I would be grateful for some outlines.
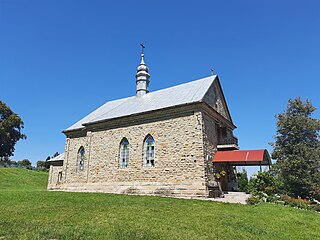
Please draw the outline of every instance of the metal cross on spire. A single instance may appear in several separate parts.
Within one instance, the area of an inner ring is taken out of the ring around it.
[[[148,88],[150,76],[148,72],[149,71],[144,61],[144,50],[145,46],[143,42],[140,44],[142,52],[141,53],[141,61],[137,69],[136,80],[136,96],[140,97],[141,96],[149,92]]]
[[[142,54],[144,54],[144,50],[145,46],[143,42],[140,44],[140,45],[142,49]]]
[[[214,70],[213,67],[210,69],[213,77],[214,74]]]

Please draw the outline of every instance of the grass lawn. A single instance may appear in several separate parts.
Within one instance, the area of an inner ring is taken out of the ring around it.
[[[249,206],[237,204],[230,204],[196,200],[188,200],[157,197],[88,193],[46,192],[47,173],[17,169],[10,169],[0,168],[0,239],[141,239],[259,239],[320,239],[320,214],[315,212],[303,210],[272,204],[261,204],[257,206]]]

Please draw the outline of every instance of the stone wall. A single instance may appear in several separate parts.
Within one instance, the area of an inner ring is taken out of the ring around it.
[[[232,123],[226,119],[221,119],[221,117],[217,118],[215,116],[219,117],[214,110],[206,107],[202,110],[203,132],[204,155],[205,157],[205,168],[206,182],[207,186],[217,186],[217,183],[214,177],[214,168],[213,159],[215,154],[217,150],[217,145],[226,142],[228,138],[233,138],[233,131],[234,127]],[[226,135],[218,137],[218,133],[217,128],[221,127],[226,127]]]
[[[95,191],[115,193],[150,194],[177,196],[207,196],[207,190],[205,172],[206,167],[203,143],[203,124],[201,112],[187,106],[179,110],[177,108],[150,115],[143,115],[121,119],[116,122],[87,127],[85,134],[69,134],[66,142],[65,157],[63,169],[63,183],[55,186],[58,189],[69,191]],[[155,167],[145,167],[143,158],[144,146],[144,140],[147,134],[151,134],[155,142]],[[129,140],[130,153],[129,167],[124,169],[119,168],[119,152],[120,142],[125,137]],[[85,149],[84,169],[79,171],[77,157],[78,150],[82,145]]]
[[[49,189],[54,189],[59,188],[62,183],[58,180],[59,172],[62,172],[63,167],[61,166],[51,165],[49,171],[48,188]],[[63,180],[62,178],[61,180]]]
[[[213,163],[212,161],[216,151],[217,151],[217,147],[218,143],[217,141],[218,137],[217,136],[216,125],[216,121],[205,112],[203,110],[202,114],[203,118],[203,134],[204,150],[205,166],[206,184],[210,186],[216,186],[217,184],[214,177],[213,170]]]

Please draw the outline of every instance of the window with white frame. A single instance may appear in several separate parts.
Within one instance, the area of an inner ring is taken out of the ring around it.
[[[81,146],[78,151],[78,170],[82,171],[84,168],[85,152],[84,147]]]
[[[120,159],[119,164],[120,168],[127,168],[129,164],[129,141],[125,138],[123,138],[120,144]]]
[[[144,142],[144,165],[147,167],[154,167],[155,165],[155,153],[154,155],[155,150],[155,146],[153,137],[151,135],[147,135]]]

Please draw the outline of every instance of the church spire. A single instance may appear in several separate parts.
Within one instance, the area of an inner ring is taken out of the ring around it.
[[[149,92],[149,90],[148,89],[150,76],[148,72],[148,68],[145,63],[144,60],[144,49],[145,47],[143,43],[140,43],[142,51],[141,56],[141,62],[137,69],[136,80],[136,96],[140,97]]]

